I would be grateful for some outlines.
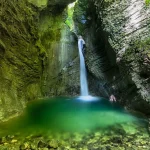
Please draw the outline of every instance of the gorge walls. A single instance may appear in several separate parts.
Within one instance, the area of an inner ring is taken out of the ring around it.
[[[40,37],[41,43],[44,47],[45,50],[46,48],[46,55],[47,53],[46,60],[47,64],[45,66],[44,71],[44,75],[43,77],[44,83],[42,87],[44,93],[43,93],[45,97],[65,95],[74,95],[75,88],[77,83],[78,89],[78,94],[79,92],[79,68],[78,64],[79,64],[78,54],[77,43],[77,39],[74,34],[70,31],[69,27],[65,24],[66,14],[58,14],[58,16],[57,17],[55,13],[55,19],[52,15],[51,17],[48,12],[44,12],[41,16],[39,30]]]
[[[144,112],[150,113],[149,109],[150,103],[150,91],[149,87],[150,83],[149,79],[150,73],[150,64],[149,45],[150,37],[149,39],[150,33],[150,17],[149,10],[150,12],[149,6],[146,6],[145,1],[141,0],[133,0],[131,1],[127,0],[122,1],[116,1],[111,3],[104,3],[103,10],[102,12],[98,1],[94,3],[96,10],[98,14],[98,18],[102,20],[103,29],[108,35],[108,40],[111,46],[117,54],[117,58],[116,61],[120,71],[119,71],[123,79],[124,80],[129,79],[130,82],[125,82],[125,89],[122,89],[123,91],[122,101],[125,101],[125,104],[131,107]],[[120,86],[119,88],[118,90],[120,90]],[[131,99],[130,97],[131,94]]]
[[[143,0],[136,0],[130,1],[126,0],[122,1],[119,0],[115,1],[95,1],[90,0],[87,6],[87,0],[79,1],[75,11],[74,18],[76,22],[76,26],[77,32],[84,35],[87,45],[87,52],[86,56],[88,69],[98,83],[99,81],[99,86],[97,86],[97,91],[103,91],[104,96],[109,97],[110,94],[115,94],[118,100],[121,103],[129,108],[135,109],[149,114],[150,92],[149,85],[150,83],[149,78],[150,74],[149,41],[150,41],[149,37],[150,33],[149,26],[150,21],[149,12],[149,6],[147,6]]]
[[[36,17],[37,13],[35,8],[34,8],[29,4],[25,1],[2,1],[0,3],[1,7],[0,18],[1,22],[0,23],[0,103],[1,107],[0,112],[0,119],[6,118],[15,114],[22,110],[25,106],[26,101],[33,99],[41,95],[40,90],[40,79],[42,71],[42,61],[40,57],[40,50],[36,46],[37,34],[36,27],[37,29],[36,21],[37,23]]]
[[[33,0],[22,0],[18,1],[16,0],[8,1],[2,0],[0,3],[1,10],[0,13],[0,78],[0,121],[3,121],[21,112],[26,105],[28,101],[47,96],[53,96],[56,92],[56,87],[53,91],[51,86],[56,85],[61,83],[57,80],[58,82],[53,84],[53,80],[60,74],[62,69],[70,63],[76,56],[76,52],[71,45],[66,46],[64,43],[68,43],[68,39],[72,41],[72,45],[74,45],[74,35],[69,34],[69,30],[65,24],[66,13],[65,9],[68,3],[73,2],[72,0],[64,1],[59,1],[47,0],[43,1]]]

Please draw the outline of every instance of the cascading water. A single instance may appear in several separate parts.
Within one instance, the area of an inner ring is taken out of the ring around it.
[[[86,72],[85,63],[84,57],[82,52],[83,46],[82,39],[79,39],[78,44],[79,53],[80,59],[80,82],[81,92],[81,96],[88,96],[89,95],[88,91],[87,76]]]
[[[89,101],[89,97],[91,100],[91,97],[89,96],[88,89],[87,78],[85,64],[84,57],[82,52],[83,46],[83,41],[85,41],[82,38],[78,40],[78,45],[80,60],[80,79],[81,95],[80,99],[82,96],[82,100],[84,96],[84,99],[88,99]],[[78,1],[76,0],[77,1],[68,5],[68,17],[65,22],[70,28],[70,29],[77,37],[77,33],[74,25],[74,20],[72,19],[74,10],[75,3]]]

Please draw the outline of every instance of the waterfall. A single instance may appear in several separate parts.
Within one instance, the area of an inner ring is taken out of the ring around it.
[[[83,48],[83,46],[82,39],[79,39],[78,44],[79,53],[80,59],[80,84],[81,92],[81,96],[88,96],[89,95],[88,90],[87,77],[85,65],[85,62],[82,50]]]

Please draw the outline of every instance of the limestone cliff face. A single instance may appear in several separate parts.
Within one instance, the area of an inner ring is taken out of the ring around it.
[[[42,82],[41,86],[42,94],[43,97],[60,96],[66,96],[75,95],[79,94],[79,64],[77,44],[77,37],[70,30],[70,29],[66,23],[67,15],[67,4],[68,4],[74,1],[75,0],[66,0],[62,1],[58,0],[59,1],[50,0],[40,1],[40,2],[36,0],[30,0],[28,1],[38,7],[41,11],[40,12],[38,24],[38,40],[36,44],[41,50],[41,54],[43,62],[42,78]]]
[[[63,17],[65,17],[63,13],[66,6],[69,2],[72,2],[72,0],[64,1],[55,1],[51,0],[47,1],[27,0],[14,0],[10,1],[6,0],[1,0],[0,3],[1,10],[0,13],[0,108],[0,121],[8,118],[21,112],[26,105],[27,101],[33,100],[41,97],[46,96],[46,91],[49,92],[48,87],[49,86],[45,86],[45,82],[50,83],[53,78],[57,77],[60,72],[67,64],[71,59],[76,57],[76,51],[75,53],[70,45],[63,45],[63,39],[67,43],[68,41],[62,37],[67,32],[67,28],[64,23]],[[68,33],[68,39],[72,39],[72,43],[74,43],[73,37]],[[65,48],[61,48],[65,46],[67,47],[67,51]],[[47,94],[51,97],[53,95]],[[46,72],[48,74],[46,77]]]
[[[43,91],[43,95],[48,97],[52,96],[67,95],[76,95],[76,93],[79,93],[79,64],[77,44],[77,40],[74,34],[70,31],[69,27],[65,24],[65,12],[57,15],[55,13],[55,18],[52,16],[46,11],[45,10],[42,14],[41,12],[40,21],[39,31],[40,39],[41,43],[46,51],[47,56],[46,57],[46,64],[44,68],[43,77],[43,79],[44,83],[42,87]]]
[[[149,40],[150,32],[150,9],[146,5],[143,0],[127,0],[121,1],[117,1],[110,4],[104,3],[103,10],[101,12],[101,6],[97,0],[94,4],[98,13],[98,17],[101,21],[103,26],[103,30],[108,34],[108,41],[116,53],[118,58],[116,60],[119,67],[121,76],[125,79],[129,78],[131,81],[131,83],[126,84],[126,92],[128,93],[129,89],[130,89],[134,92],[130,92],[132,95],[135,91],[135,95],[131,99],[127,99],[126,104],[134,108],[150,113],[149,109],[150,103],[150,93],[149,89],[150,85],[149,79],[150,75],[150,65],[149,44],[150,38]],[[130,94],[126,94],[123,93],[123,97],[125,95],[130,96]],[[143,105],[144,109],[140,107]],[[135,86],[135,88],[132,87]]]
[[[86,55],[88,70],[99,83],[99,86],[97,86],[97,90],[102,89],[104,96],[108,96],[112,93],[114,93],[120,102],[129,107],[133,109],[139,110],[149,114],[150,102],[150,93],[149,89],[150,81],[149,83],[150,69],[149,40],[150,31],[149,25],[150,21],[149,10],[150,10],[148,6],[146,6],[143,0],[127,0],[108,1],[90,0],[86,6],[87,1],[86,0],[82,1],[79,1],[75,11],[74,18],[76,22],[76,31],[79,33],[83,33],[86,40],[87,46],[87,53]]]
[[[0,112],[0,119],[6,118],[13,115],[20,111],[25,107],[25,103],[29,100],[31,100],[39,96],[40,96],[40,86],[39,86],[42,69],[42,62],[39,56],[40,52],[37,48],[35,44],[37,39],[37,33],[36,28],[37,28],[35,15],[37,14],[34,8],[33,8],[25,1],[2,1],[0,3],[1,7],[0,18],[0,72],[0,103],[1,107]]]

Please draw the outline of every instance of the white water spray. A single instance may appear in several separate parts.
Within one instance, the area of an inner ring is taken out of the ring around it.
[[[81,92],[81,96],[88,96],[89,95],[88,91],[87,76],[86,72],[85,63],[84,57],[82,52],[83,46],[83,39],[79,39],[78,41],[78,45],[80,60],[80,82]]]

